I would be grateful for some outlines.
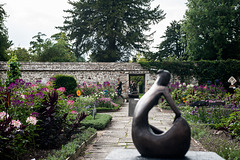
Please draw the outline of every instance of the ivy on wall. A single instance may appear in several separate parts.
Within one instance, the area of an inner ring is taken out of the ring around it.
[[[181,82],[189,82],[189,81],[192,77],[196,78],[199,84],[207,84],[207,81],[211,81],[211,83],[215,83],[215,80],[218,80],[223,83],[225,88],[229,87],[230,83],[227,82],[230,77],[233,76],[238,80],[237,85],[239,85],[240,71],[240,61],[238,60],[220,60],[216,61],[205,61],[183,62],[178,61],[164,62],[139,62],[144,69],[147,69],[151,72],[155,72],[160,69],[164,69],[167,70],[174,75],[180,76],[179,77]]]

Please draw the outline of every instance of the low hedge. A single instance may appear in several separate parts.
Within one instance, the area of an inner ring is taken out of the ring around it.
[[[229,87],[230,83],[228,83],[228,79],[232,76],[233,76],[237,79],[239,79],[240,71],[240,61],[238,60],[234,60],[230,59],[228,60],[219,60],[209,61],[205,60],[199,61],[175,61],[153,62],[139,62],[139,63],[144,69],[148,69],[151,72],[155,72],[160,69],[164,69],[167,70],[174,75],[178,76],[179,77],[181,82],[191,82],[193,76],[196,80],[200,83],[198,84],[207,84],[207,81],[211,81],[214,84],[217,79],[224,84],[224,86],[227,90]],[[240,85],[240,82],[238,82],[234,85]]]
[[[80,133],[74,136],[75,138],[70,142],[65,145],[63,145],[61,149],[57,150],[54,150],[50,153],[49,154],[47,158],[41,160],[66,160],[66,159],[74,154],[75,154],[76,150],[78,150],[81,146],[81,144],[87,140],[96,133],[96,129],[92,128],[87,128],[87,129]]]
[[[54,87],[56,88],[65,87],[66,91],[64,93],[67,95],[71,94],[75,94],[76,93],[75,90],[77,86],[77,82],[75,78],[72,76],[67,75],[63,75],[59,74],[60,75],[56,75],[53,77],[57,80],[54,81]]]
[[[119,106],[112,108],[103,107],[99,107],[95,108],[97,109],[97,112],[111,112],[118,111],[120,107],[121,106]]]
[[[95,119],[92,118],[94,117],[90,115],[86,117],[82,122],[81,120],[81,125],[85,126],[86,127],[90,127],[94,128],[98,130],[103,130],[108,124],[112,119],[112,116],[107,114],[96,114],[95,117]]]

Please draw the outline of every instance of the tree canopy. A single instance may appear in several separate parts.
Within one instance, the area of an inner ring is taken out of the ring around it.
[[[33,61],[48,62],[72,62],[76,61],[76,57],[75,57],[73,52],[71,49],[69,41],[65,33],[59,33],[51,36],[51,38],[43,39],[43,36],[47,36],[45,35],[40,32],[35,36],[33,38],[34,40],[30,42],[31,47],[30,48],[30,52],[34,53],[33,54]]]
[[[167,26],[167,28],[164,34],[161,38],[163,38],[163,40],[157,48],[158,50],[156,53],[152,54],[151,54],[149,58],[154,61],[155,60],[159,60],[159,61],[171,59],[176,59],[181,60],[186,59],[185,50],[185,46],[182,42],[182,38],[185,37],[185,34],[181,32],[181,23],[180,21],[178,22],[174,20],[170,24],[170,26]]]
[[[67,33],[74,42],[75,55],[78,57],[84,54],[90,54],[91,61],[104,61],[108,62],[121,61],[127,61],[134,51],[147,52],[149,48],[148,44],[152,41],[152,32],[148,35],[144,34],[145,32],[150,30],[150,24],[155,24],[162,20],[166,16],[158,6],[152,9],[150,5],[152,0],[82,0],[76,1],[68,1],[74,8],[64,11],[70,14],[65,18],[64,25],[59,28]]]
[[[4,9],[3,8],[3,4],[0,4],[0,61],[4,61],[8,60],[9,57],[8,56],[6,52],[7,49],[11,46],[11,42],[8,39],[8,34],[7,29],[4,24],[5,19],[6,17],[6,13]]]
[[[187,7],[188,5],[188,9],[186,12],[185,19],[182,28],[186,34],[187,51],[192,60],[198,60],[202,59],[206,60],[227,59],[240,59],[240,5],[239,0],[188,0]]]
[[[29,53],[27,49],[19,47],[18,47],[14,49],[11,48],[7,50],[7,54],[11,57],[13,57],[15,54],[16,56],[18,60],[18,61],[23,62],[33,61],[32,60],[32,55],[30,54]]]

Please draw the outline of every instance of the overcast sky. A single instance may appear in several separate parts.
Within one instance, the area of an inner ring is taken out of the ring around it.
[[[48,35],[44,38],[48,38],[52,35],[59,32],[59,30],[54,28],[57,26],[62,26],[64,20],[63,16],[68,15],[62,10],[70,9],[71,5],[67,4],[68,0],[1,0],[0,4],[5,4],[3,7],[9,17],[6,20],[5,24],[8,29],[9,40],[13,41],[15,47],[23,47],[28,48],[33,36],[37,35],[38,31]],[[166,14],[166,18],[156,25],[152,26],[152,31],[156,31],[154,38],[154,42],[152,45],[153,47],[161,43],[161,37],[169,24],[174,20],[182,20],[184,15],[187,8],[186,5],[187,0],[155,0],[151,5],[155,6],[160,4],[160,8],[163,9]]]

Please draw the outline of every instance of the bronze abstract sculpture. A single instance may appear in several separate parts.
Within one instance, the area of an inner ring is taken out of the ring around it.
[[[185,119],[181,117],[181,113],[175,105],[170,95],[168,86],[171,76],[169,72],[165,70],[158,71],[158,75],[157,79],[150,89],[143,96],[139,101],[135,109],[133,117],[132,130],[132,136],[133,142],[135,146],[139,152],[143,157],[164,158],[180,158],[184,157],[188,150],[190,146],[191,136],[191,131],[189,126]],[[173,125],[168,131],[164,132],[153,126],[148,123],[148,114],[154,105],[158,104],[158,100],[162,97],[161,96],[165,97],[169,105],[176,115],[174,120]]]

